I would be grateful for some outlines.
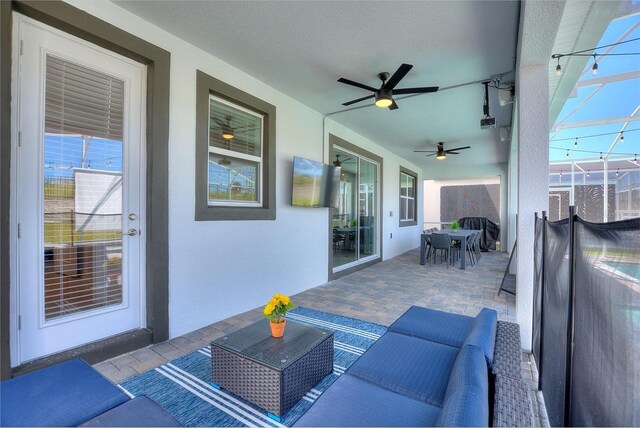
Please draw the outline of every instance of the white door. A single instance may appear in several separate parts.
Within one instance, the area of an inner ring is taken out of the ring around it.
[[[12,253],[15,274],[12,279],[17,342],[11,362],[17,364],[145,326],[144,295],[144,210],[144,110],[146,69],[143,65],[15,13],[14,17],[13,120],[14,124],[12,214],[15,247]]]

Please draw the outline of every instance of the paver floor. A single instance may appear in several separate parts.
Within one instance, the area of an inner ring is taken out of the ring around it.
[[[442,263],[419,265],[419,253],[417,249],[330,282],[291,296],[293,302],[300,306],[339,314],[388,326],[413,304],[473,316],[484,307],[495,309],[500,320],[515,322],[515,297],[506,294],[496,295],[509,259],[507,254],[494,252],[483,253],[478,264],[465,270]],[[179,337],[116,357],[107,361],[96,364],[95,368],[115,383],[208,345],[212,340],[248,325],[262,318],[260,307],[213,324]],[[523,352],[523,373],[530,382],[535,426],[544,424],[545,416],[539,411],[538,398],[534,387],[537,382],[537,371],[530,355]]]

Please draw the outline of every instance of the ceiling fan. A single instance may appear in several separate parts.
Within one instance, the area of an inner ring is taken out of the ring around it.
[[[437,150],[414,150],[414,152],[420,152],[431,153],[427,157],[435,155],[437,160],[442,160],[446,158],[446,154],[459,154],[458,151],[468,149],[471,147],[469,146],[459,147],[454,149],[444,150],[444,143],[440,141],[437,145]]]
[[[226,116],[224,122],[218,119],[213,117],[212,118],[217,126],[221,131],[221,135],[223,139],[228,140],[232,139],[237,136],[235,135],[236,131],[250,131],[256,128],[251,129],[251,125],[239,126],[236,125],[232,126],[230,122],[234,119],[230,116]]]
[[[340,155],[338,154],[336,154],[336,160],[332,162],[335,167],[341,167],[342,163],[350,160],[353,158],[349,158],[342,160],[340,160]]]
[[[384,72],[379,73],[378,76],[382,83],[379,89],[343,78],[338,79],[338,82],[368,90],[374,94],[343,103],[342,106],[348,106],[365,100],[371,98],[375,98],[375,105],[382,108],[386,107],[391,110],[395,110],[399,107],[393,99],[393,95],[427,93],[436,92],[440,87],[420,87],[395,89],[396,85],[400,82],[411,69],[413,65],[403,63],[390,78],[390,73]]]

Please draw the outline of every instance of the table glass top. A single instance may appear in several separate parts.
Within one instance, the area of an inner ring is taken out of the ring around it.
[[[456,236],[468,236],[474,233],[479,232],[481,231],[479,230],[459,229],[455,231],[453,230],[446,229],[428,233],[423,233],[423,235],[439,234],[448,234],[451,238],[451,236],[455,237]]]
[[[245,357],[277,369],[283,369],[305,355],[312,349],[332,335],[332,331],[309,326],[288,319],[284,335],[281,339],[272,337],[268,319],[264,319],[240,330],[214,340],[212,344],[237,353]]]

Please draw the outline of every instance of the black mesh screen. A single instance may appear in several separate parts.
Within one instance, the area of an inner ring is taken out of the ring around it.
[[[575,273],[574,339],[571,391],[571,426],[640,426],[640,218],[626,221],[604,224],[594,224],[578,220],[576,224]],[[556,397],[547,396],[547,389],[550,385],[544,384],[545,401],[548,405]],[[545,365],[545,373],[550,369]],[[551,338],[545,337],[545,343]]]
[[[565,380],[567,340],[567,329],[570,288],[570,278],[568,250],[569,246],[569,218],[556,222],[546,223],[546,250],[544,274],[545,284],[543,307],[543,313],[544,323],[542,333],[544,337],[541,350],[542,354],[542,371],[540,382],[542,387],[549,420],[551,426],[564,426]]]
[[[542,233],[544,225],[543,219],[536,217],[534,235],[534,282],[533,329],[533,352],[539,372],[541,365],[540,352],[541,328],[542,294],[543,278],[542,274],[543,270],[543,235]]]

